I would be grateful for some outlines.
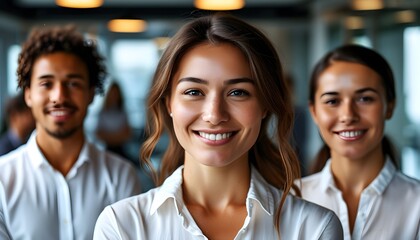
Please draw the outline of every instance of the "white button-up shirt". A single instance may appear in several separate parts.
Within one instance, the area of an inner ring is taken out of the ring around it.
[[[5,218],[4,213],[3,207],[5,200],[4,194],[4,190],[2,185],[0,181],[0,239],[3,240],[10,240],[11,238],[10,234],[6,226]]]
[[[159,187],[143,194],[120,201],[105,208],[98,219],[95,227],[94,240],[108,239],[165,239],[178,240],[207,239],[192,217],[184,203],[182,193],[182,167],[180,167]],[[281,238],[289,240],[298,239],[342,239],[342,227],[336,215],[331,211],[314,204],[290,195],[287,199],[282,209],[280,230]],[[268,184],[256,170],[252,167],[250,187],[246,200],[247,216],[242,227],[234,239],[278,239],[278,234],[274,224],[274,217],[283,192]]]
[[[92,239],[94,227],[97,218],[104,207],[121,199],[141,193],[140,184],[134,167],[116,155],[101,150],[86,141],[76,162],[66,176],[54,169],[44,157],[36,142],[36,131],[25,145],[0,158],[0,181],[3,185],[4,189],[5,201],[4,211],[9,230],[13,238],[20,240],[39,239],[46,240],[50,239],[55,240],[77,240]]]
[[[350,233],[347,206],[343,199],[341,191],[337,188],[333,178],[329,160],[321,172],[315,174],[302,179],[302,197],[334,211],[341,220],[343,227],[345,240],[362,240],[370,239],[393,240],[397,239],[412,240],[420,240],[419,228],[420,224],[420,182],[414,179],[408,177],[397,171],[390,159],[387,159],[385,164],[380,173],[369,186],[364,189],[361,195],[359,203],[357,216],[354,224],[353,233]]]

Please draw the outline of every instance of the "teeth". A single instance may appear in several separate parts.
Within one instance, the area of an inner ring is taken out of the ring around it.
[[[66,111],[53,111],[52,110],[51,115],[56,116],[64,116],[66,113]]]
[[[362,134],[364,132],[362,131],[346,131],[344,132],[340,132],[339,135],[344,137],[349,138],[356,137]]]
[[[214,141],[216,141],[229,138],[232,134],[233,133],[227,133],[211,134],[203,132],[199,132],[199,135],[204,138]]]

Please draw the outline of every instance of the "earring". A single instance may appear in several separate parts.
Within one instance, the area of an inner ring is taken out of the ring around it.
[[[170,113],[170,117],[173,117],[173,115],[174,114]]]

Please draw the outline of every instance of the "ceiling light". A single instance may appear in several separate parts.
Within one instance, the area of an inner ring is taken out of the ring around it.
[[[245,5],[245,0],[195,0],[195,7],[199,9],[208,10],[235,10],[243,8]]]
[[[383,0],[352,0],[352,5],[353,9],[358,10],[376,10],[381,9],[384,7]]]
[[[113,32],[131,33],[142,32],[146,30],[147,26],[147,25],[146,21],[138,19],[113,19],[108,22],[108,29]]]
[[[355,30],[364,28],[364,23],[362,18],[360,17],[354,16],[350,16],[345,19],[345,25],[347,29]]]
[[[56,3],[58,6],[70,8],[95,8],[99,7],[103,4],[103,0],[56,0]]]
[[[403,10],[405,11],[400,11],[395,13],[395,20],[399,23],[408,23],[415,22],[416,18],[416,13],[412,10]]]

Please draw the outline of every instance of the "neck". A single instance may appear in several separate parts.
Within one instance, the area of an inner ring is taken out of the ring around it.
[[[360,159],[352,159],[343,157],[335,156],[332,152],[331,163],[331,169],[336,183],[338,188],[344,192],[351,192],[356,195],[360,195],[363,190],[378,176],[385,163],[385,159],[381,149],[379,149],[374,153]]]
[[[199,206],[206,209],[213,210],[221,210],[233,205],[244,205],[246,201],[246,197],[249,189],[250,181],[250,168],[247,161],[239,161],[227,167],[212,167],[194,164],[190,164],[185,160],[183,176],[184,177],[183,186],[183,197],[187,205]]]
[[[55,169],[63,174],[63,176],[66,176],[78,158],[82,148],[85,140],[84,135],[82,131],[77,131],[72,135],[63,139],[57,138],[52,136],[44,131],[37,130],[36,142],[47,160]]]

